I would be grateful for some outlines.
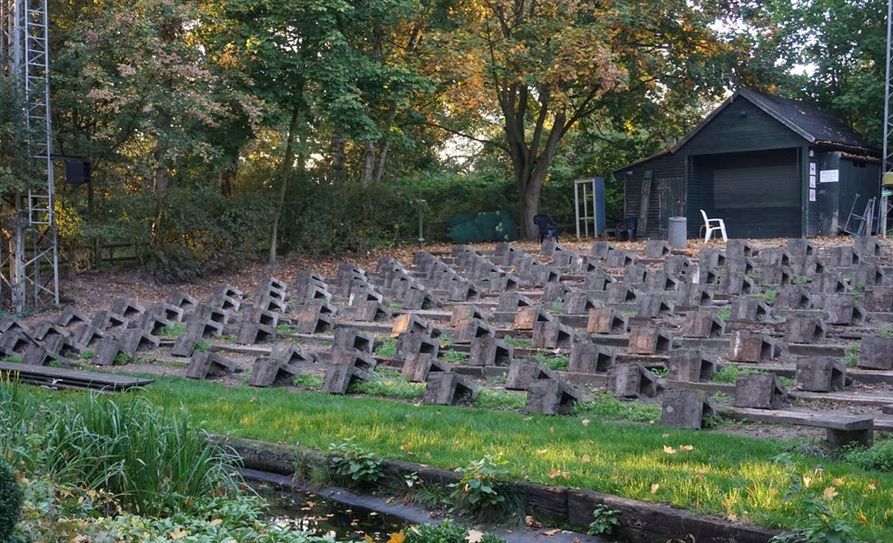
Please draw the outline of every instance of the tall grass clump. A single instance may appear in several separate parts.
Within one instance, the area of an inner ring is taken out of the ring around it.
[[[13,386],[0,384],[0,420],[4,423],[0,435],[0,455],[28,467],[27,471],[49,476],[57,483],[83,489],[101,490],[113,494],[121,505],[131,512],[151,516],[188,511],[198,499],[224,494],[238,487],[235,472],[236,458],[211,442],[206,434],[192,427],[188,416],[184,412],[170,413],[161,411],[142,400],[130,396],[104,397],[97,395],[68,396],[63,401],[50,397],[39,403],[28,397]],[[16,439],[9,431],[6,422],[11,422],[30,437]]]

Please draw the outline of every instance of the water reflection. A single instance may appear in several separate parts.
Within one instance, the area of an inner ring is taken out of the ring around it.
[[[321,536],[331,536],[339,540],[362,540],[366,535],[375,541],[387,541],[390,534],[404,530],[409,524],[401,519],[359,507],[348,507],[313,494],[297,491],[283,491],[268,485],[253,485],[259,494],[270,502],[269,516],[275,519],[276,523],[283,526],[288,525],[300,530],[312,532]]]

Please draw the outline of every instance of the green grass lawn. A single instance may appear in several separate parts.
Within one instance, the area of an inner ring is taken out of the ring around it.
[[[788,528],[803,523],[808,498],[821,498],[830,487],[838,494],[829,502],[835,517],[849,522],[861,537],[870,541],[893,541],[893,474],[866,472],[843,462],[786,453],[792,444],[695,431],[674,430],[647,424],[615,424],[599,422],[595,411],[571,417],[534,416],[472,408],[423,406],[365,397],[335,396],[311,392],[295,393],[279,389],[228,388],[219,384],[162,377],[142,393],[153,403],[169,408],[185,407],[207,431],[323,450],[345,437],[354,437],[357,444],[383,457],[406,460],[444,468],[463,467],[490,452],[507,458],[512,477],[548,484],[590,489],[641,500],[667,503],[701,512],[748,520],[767,527]],[[792,497],[793,480],[807,485],[806,490]]]

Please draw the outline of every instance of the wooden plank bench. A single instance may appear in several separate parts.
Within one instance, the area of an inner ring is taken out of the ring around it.
[[[55,388],[70,388],[115,391],[151,384],[153,380],[104,373],[49,367],[0,362],[0,376],[30,384],[49,386]]]
[[[815,413],[792,411],[768,410],[748,408],[724,407],[719,410],[720,414],[729,418],[744,421],[805,426],[822,428],[826,429],[828,442],[833,448],[854,442],[867,446],[872,445],[874,430],[874,418],[865,416],[830,415],[821,413]]]

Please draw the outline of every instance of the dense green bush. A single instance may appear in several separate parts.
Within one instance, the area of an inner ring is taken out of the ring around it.
[[[13,530],[19,518],[23,499],[22,493],[12,469],[6,462],[0,459],[0,542],[7,541]]]
[[[893,472],[893,439],[885,439],[875,443],[872,447],[865,449],[855,449],[846,454],[846,460],[861,468],[866,470],[885,471]]]

